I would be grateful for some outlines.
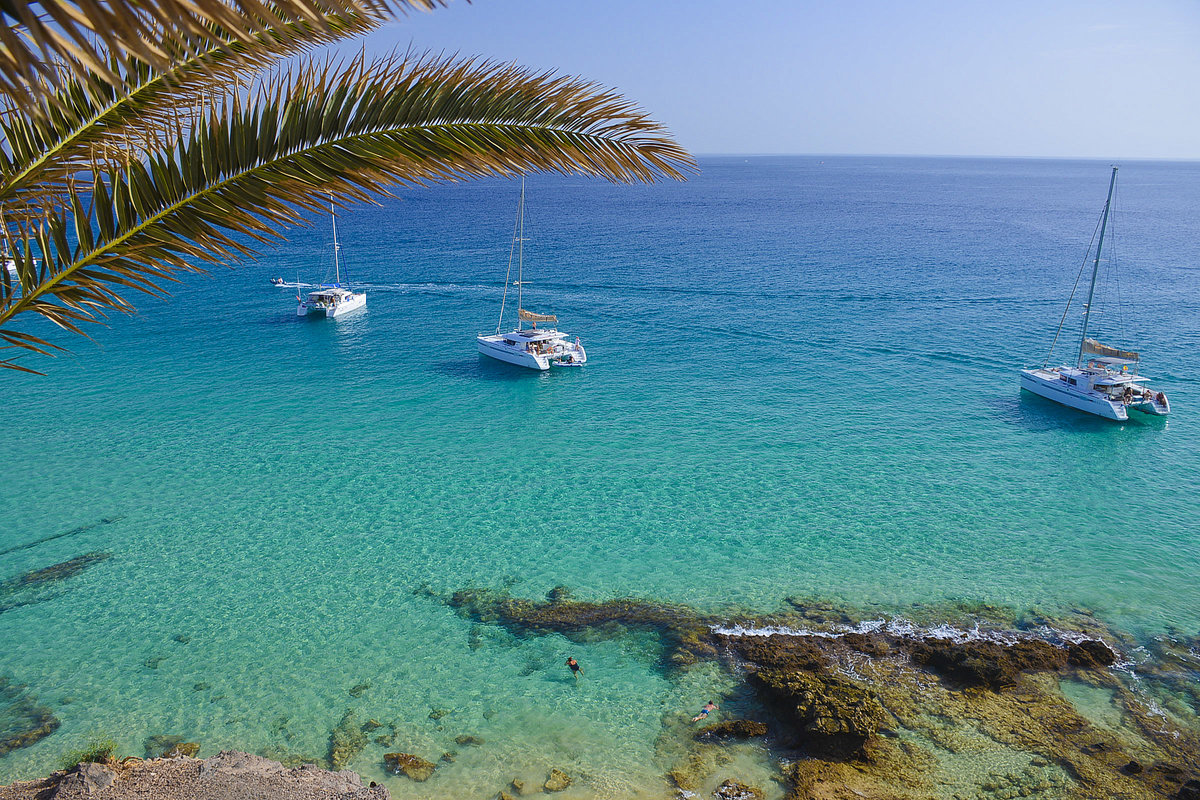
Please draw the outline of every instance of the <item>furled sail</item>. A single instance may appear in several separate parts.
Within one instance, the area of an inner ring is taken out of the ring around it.
[[[522,320],[530,322],[542,322],[557,323],[557,319],[556,315],[539,314],[528,311],[523,308],[519,310],[519,315]]]
[[[1138,352],[1120,350],[1120,349],[1103,344],[1096,340],[1091,338],[1084,339],[1083,353],[1107,357],[1136,361],[1140,360]]]

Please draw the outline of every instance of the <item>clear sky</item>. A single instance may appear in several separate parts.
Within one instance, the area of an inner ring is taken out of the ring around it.
[[[382,53],[395,47],[482,56],[582,76],[619,90],[663,123],[693,153],[907,154],[1200,159],[1200,0],[1012,0],[1003,3],[966,0],[761,0],[754,2],[695,0],[453,0],[448,8],[393,23],[368,38],[368,51]]]

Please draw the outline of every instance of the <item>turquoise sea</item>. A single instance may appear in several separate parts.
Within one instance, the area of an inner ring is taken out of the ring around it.
[[[0,669],[63,721],[56,734],[0,758],[0,783],[40,775],[97,732],[116,737],[124,753],[142,755],[145,737],[170,733],[218,749],[321,757],[346,710],[397,728],[395,747],[370,744],[350,766],[403,798],[489,797],[515,775],[543,776],[554,765],[577,777],[578,797],[660,796],[664,714],[693,711],[731,684],[717,669],[664,674],[654,646],[636,636],[579,646],[556,636],[521,638],[464,620],[433,596],[472,585],[537,599],[560,583],[585,600],[634,595],[728,613],[775,610],[789,594],[902,612],[908,606],[962,600],[1052,611],[1082,607],[1138,639],[1200,632],[1200,383],[1195,374],[1200,305],[1200,163],[1123,163],[1113,226],[1092,327],[1105,340],[1142,349],[1144,370],[1172,398],[1173,418],[1111,424],[1018,392],[1018,368],[1043,362],[1102,208],[1110,166],[1090,161],[720,156],[688,182],[629,187],[547,175],[528,179],[526,306],[555,314],[589,351],[586,368],[534,374],[477,356],[474,335],[495,329],[519,186],[502,180],[399,192],[400,199],[346,210],[338,224],[351,279],[368,291],[367,311],[338,321],[296,318],[294,290],[268,285],[270,276],[316,283],[332,258],[328,218],[318,218],[244,268],[184,279],[168,302],[138,298],[139,314],[94,331],[96,343],[60,337],[74,355],[36,362],[49,376],[1,375],[0,551],[84,526],[88,529],[0,556],[0,581],[95,551],[112,556],[32,594],[8,586],[0,604]],[[459,751],[427,784],[384,776],[382,752],[396,749],[430,758]],[[1080,318],[1075,305],[1054,360],[1068,358]],[[562,663],[571,654],[587,671],[577,686]],[[455,746],[464,733],[484,739],[482,746]]]

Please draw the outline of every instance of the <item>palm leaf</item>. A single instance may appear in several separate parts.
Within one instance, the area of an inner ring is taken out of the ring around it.
[[[112,59],[130,56],[163,71],[182,54],[196,53],[228,36],[241,43],[290,23],[303,22],[321,28],[329,18],[367,16],[378,18],[415,8],[429,10],[445,0],[155,0],[149,3],[142,0],[39,0],[35,3],[19,0],[0,0],[0,93],[11,107],[32,113],[44,84],[59,85],[69,76],[91,76],[120,86],[122,76],[112,68]]]
[[[324,18],[321,25],[295,21],[239,41],[217,30],[206,48],[184,56],[163,72],[133,58],[111,65],[120,79],[119,85],[92,76],[68,79],[60,89],[44,97],[38,113],[32,116],[14,115],[0,119],[0,132],[10,152],[0,151],[0,197],[6,198],[6,211],[10,221],[40,215],[40,209],[62,194],[73,174],[109,169],[128,161],[132,153],[160,150],[178,140],[184,128],[191,128],[195,114],[206,98],[226,93],[229,84],[250,83],[257,72],[284,59],[346,36],[364,33],[380,24],[375,17],[356,16]]]
[[[230,263],[253,254],[255,245],[279,236],[280,226],[302,222],[304,210],[317,211],[326,192],[364,201],[393,187],[543,171],[598,176],[625,182],[680,178],[695,164],[659,125],[621,97],[586,81],[473,60],[389,58],[368,65],[358,61],[346,67],[312,63],[298,67],[247,99],[231,98],[202,118],[178,145],[104,174],[96,173],[86,192],[68,184],[62,208],[20,226],[16,249],[25,264],[35,252],[44,262],[42,273],[21,269],[21,292],[0,297],[0,334],[11,332],[12,319],[23,313],[35,313],[74,333],[111,310],[128,311],[127,289],[161,294],[164,282],[203,263]],[[22,347],[20,338],[4,338],[11,346]]]

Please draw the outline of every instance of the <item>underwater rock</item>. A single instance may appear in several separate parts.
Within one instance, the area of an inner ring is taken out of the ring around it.
[[[35,696],[29,694],[23,685],[14,684],[9,677],[0,676],[0,742],[0,757],[20,748],[27,747],[54,733],[59,727],[61,723],[48,707],[39,704]]]
[[[514,800],[514,798],[504,790],[500,790],[497,794],[495,800]]]
[[[185,741],[185,737],[181,735],[158,734],[150,736],[144,739],[143,744],[146,759],[159,757],[170,752],[177,746]]]
[[[90,552],[44,568],[26,572],[14,577],[0,581],[0,598],[10,592],[20,589],[36,589],[48,584],[58,582],[74,576],[91,566],[111,557],[111,553],[101,552]]]
[[[805,742],[819,751],[844,754],[850,754],[860,750],[869,738],[879,730],[886,718],[886,713],[875,694],[849,677],[830,673],[760,669],[750,674],[751,680],[769,697],[775,700],[774,711],[801,731]]]
[[[461,746],[480,746],[486,742],[483,738],[472,735],[460,735],[455,738],[455,743]]]
[[[385,767],[393,773],[398,775],[402,774],[417,782],[425,782],[434,772],[437,765],[413,755],[404,753],[389,753],[384,755]]]
[[[549,792],[556,792],[563,791],[571,785],[572,779],[564,772],[556,768],[552,768],[548,777],[543,786],[544,791]]]
[[[763,800],[764,794],[761,789],[743,784],[730,778],[721,783],[713,793],[713,797],[723,800]]]
[[[548,592],[546,598],[549,603],[560,603],[568,601],[572,599],[573,595],[572,591],[566,586],[557,585]]]
[[[143,662],[145,667],[156,671],[161,664],[167,658],[164,656],[153,656],[148,658]]]
[[[363,693],[372,687],[369,681],[367,682],[359,683],[349,689],[348,692],[350,696],[356,698],[361,697]]]
[[[1185,782],[1175,796],[1179,800],[1200,800],[1200,780],[1192,779]]]
[[[373,718],[362,724],[362,730],[365,732],[370,732],[382,727],[382,724]]]
[[[433,720],[439,720],[446,716],[451,712],[447,709],[435,708],[430,711],[428,715],[428,719]]]
[[[745,739],[764,736],[768,733],[768,727],[760,722],[740,719],[722,722],[702,727],[696,732],[694,738],[699,739],[711,738],[720,739]]]
[[[334,771],[340,771],[367,746],[368,739],[357,719],[355,712],[351,709],[346,711],[342,719],[330,734],[329,761]]]
[[[187,644],[191,642],[191,637],[187,635],[183,634],[177,634],[171,638],[176,642],[182,644]]]
[[[160,755],[165,758],[178,757],[186,757],[193,758],[197,756],[200,750],[200,744],[193,742],[180,742],[168,750],[165,751]]]
[[[448,751],[443,753],[440,759],[442,762],[449,763],[453,763],[456,758],[456,751]]]
[[[212,685],[209,683],[204,681],[200,681],[193,685],[193,691],[198,692],[205,691],[211,689]]]
[[[629,630],[645,630],[657,633],[663,643],[671,652],[671,662],[678,664],[692,663],[699,658],[713,658],[718,654],[711,642],[710,630],[704,619],[686,607],[628,598],[622,598],[599,603],[573,601],[564,597],[551,602],[538,602],[516,598],[507,593],[483,589],[464,589],[454,593],[448,600],[449,605],[465,617],[481,622],[499,625],[513,633],[531,633],[539,635],[557,633],[577,642],[598,641],[619,637]]]

